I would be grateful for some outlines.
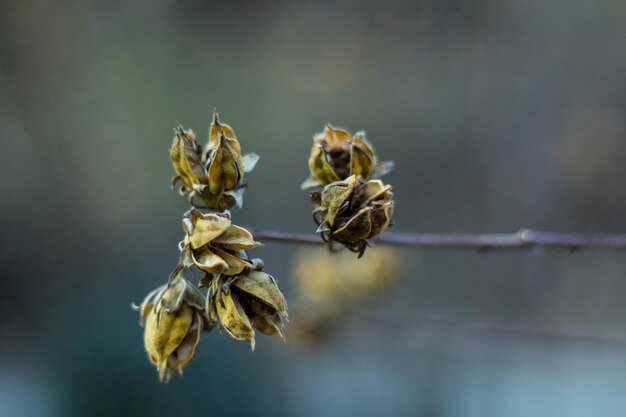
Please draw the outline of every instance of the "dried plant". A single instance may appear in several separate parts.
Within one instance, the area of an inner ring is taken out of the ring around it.
[[[310,176],[302,185],[303,189],[314,187],[323,188],[311,192],[310,197],[314,206],[313,217],[318,227],[317,231],[332,250],[334,242],[340,243],[361,257],[369,245],[369,240],[385,230],[392,224],[393,202],[391,187],[371,178],[381,176],[389,172],[393,166],[392,162],[378,162],[378,158],[373,148],[366,139],[364,132],[358,132],[353,136],[344,129],[335,128],[327,124],[323,132],[314,136],[309,164]]]
[[[300,250],[294,258],[290,274],[293,278],[297,300],[297,309],[293,312],[288,334],[290,341],[299,348],[311,346],[321,342],[335,334],[340,334],[347,324],[346,313],[377,302],[383,302],[388,296],[387,291],[404,273],[404,259],[396,248],[380,247],[362,259],[358,259],[346,252],[332,252],[318,248]]]
[[[219,120],[218,114],[214,112],[206,147],[202,149],[191,130],[186,130],[179,124],[174,130],[175,134],[170,151],[170,159],[176,173],[171,185],[181,183],[180,194],[186,196],[192,207],[183,217],[184,238],[179,244],[179,262],[166,284],[151,292],[139,306],[133,306],[139,311],[140,323],[144,328],[144,343],[149,360],[156,366],[161,380],[168,381],[175,370],[181,372],[193,359],[203,331],[218,327],[237,340],[247,341],[255,349],[255,329],[266,335],[277,336],[284,340],[283,324],[287,317],[287,304],[274,278],[262,271],[264,264],[262,260],[249,258],[247,251],[259,245],[250,232],[232,222],[229,208],[243,206],[244,174],[252,170],[259,158],[256,154],[242,155],[240,145],[232,128]],[[204,272],[204,276],[197,286],[185,279],[184,274],[187,269],[195,267]],[[204,214],[199,208],[211,209]]]
[[[144,328],[144,343],[149,361],[157,368],[161,381],[168,381],[174,371],[181,372],[193,360],[203,332],[216,327],[237,340],[248,342],[254,350],[256,332],[284,339],[283,328],[288,316],[287,303],[274,278],[263,271],[263,260],[249,257],[248,251],[260,245],[251,232],[233,223],[228,209],[243,206],[244,175],[253,169],[259,158],[256,154],[241,155],[241,146],[232,128],[220,121],[216,111],[210,124],[207,144],[203,150],[192,131],[177,125],[170,152],[171,163],[176,173],[171,185],[180,184],[180,194],[186,196],[192,207],[183,217],[183,238],[179,245],[179,261],[165,284],[150,292],[139,306],[132,306],[139,311],[140,323]],[[310,193],[317,232],[332,252],[344,247],[361,257],[374,238],[388,244],[416,247],[491,249],[495,248],[526,249],[540,246],[565,248],[571,251],[582,248],[626,249],[626,235],[591,235],[541,232],[523,229],[513,234],[456,234],[440,235],[398,234],[379,237],[393,222],[394,201],[390,186],[377,179],[391,170],[392,162],[381,162],[362,131],[352,135],[346,130],[326,125],[323,132],[314,136],[309,162],[310,176],[302,185],[303,189],[314,188]],[[379,251],[365,262],[341,257],[325,260],[313,251],[301,258],[295,274],[308,305],[315,305],[314,312],[300,321],[300,329],[316,331],[318,324],[332,319],[333,314],[356,302],[373,298],[394,279],[398,265],[393,252]],[[255,233],[261,239],[295,243],[310,243],[315,241],[311,236],[270,231]],[[187,280],[184,275],[189,268],[196,268],[204,273],[198,285]]]

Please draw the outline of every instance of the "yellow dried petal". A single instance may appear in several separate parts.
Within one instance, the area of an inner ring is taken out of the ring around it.
[[[170,156],[174,169],[179,175],[185,185],[190,188],[195,184],[207,184],[207,178],[206,173],[199,155],[200,150],[192,131],[186,131],[179,125],[175,130],[175,136],[170,151]]]
[[[314,144],[311,150],[311,154],[309,160],[309,167],[312,177],[316,179],[320,185],[324,185],[329,184],[335,181],[339,181],[341,179],[327,161],[325,152],[320,145]]]
[[[334,224],[335,218],[344,203],[352,193],[359,183],[354,175],[343,181],[338,181],[326,186],[321,195],[321,206],[325,208],[324,220],[330,225]]]
[[[251,249],[262,244],[253,241],[253,236],[250,232],[243,228],[232,224],[228,229],[225,230],[223,234],[213,240],[213,243],[224,246],[228,249],[237,251]]]
[[[225,232],[231,225],[231,220],[226,217],[213,214],[208,214],[197,217],[183,220],[183,228],[188,235],[191,247],[195,249],[205,245]]]
[[[370,232],[367,238],[371,238],[386,230],[390,225],[393,213],[393,202],[387,202],[381,206],[373,209],[371,215],[372,223],[372,227]]]
[[[262,333],[269,336],[279,336],[284,342],[285,338],[282,332],[283,326],[283,321],[280,315],[276,312],[271,310],[256,302],[253,301],[249,303],[251,312],[251,316],[250,320],[253,327]]]
[[[221,196],[215,194],[211,194],[207,186],[201,191],[195,190],[190,193],[188,199],[190,204],[194,206],[211,209],[221,211],[225,210],[220,207],[221,201]]]
[[[372,225],[371,217],[372,207],[366,207],[361,210],[344,225],[340,228],[332,233],[332,234],[338,241],[348,243],[355,243],[368,237],[371,231]]]
[[[146,318],[148,314],[154,307],[154,303],[160,298],[162,293],[167,289],[167,285],[162,285],[153,290],[144,298],[139,306],[133,304],[132,307],[135,310],[139,311],[140,317],[140,324],[143,326]]]
[[[209,273],[218,274],[222,273],[224,270],[228,269],[228,265],[226,261],[219,256],[208,249],[204,250],[193,251],[191,256],[194,263],[198,268]]]
[[[183,277],[184,268],[180,267],[180,272],[174,274],[175,278],[166,291],[162,294],[159,305],[157,307],[157,313],[161,307],[167,312],[172,312],[178,310],[183,303],[201,311],[204,307],[205,303],[205,296],[197,287],[193,285]]]
[[[343,145],[351,139],[350,133],[344,129],[336,128],[329,124],[326,124],[323,133],[319,134],[315,136],[314,140],[318,141],[322,140],[326,140],[329,144],[331,146]]]
[[[219,292],[220,281],[219,277],[213,277],[211,279],[207,293],[207,302],[205,311],[208,318],[210,322],[215,323],[219,323],[219,316],[217,312],[216,303],[217,295]]]
[[[167,363],[168,373],[174,370],[178,370],[182,375],[182,370],[193,360],[196,350],[200,342],[200,338],[203,327],[203,321],[201,313],[195,312],[193,317],[193,321],[186,336],[173,354],[168,357]]]
[[[216,309],[221,325],[231,336],[237,340],[248,341],[250,344],[253,351],[255,342],[254,335],[254,331],[251,324],[236,295],[232,292],[222,292],[220,297],[216,302]]]
[[[359,131],[352,137],[350,141],[353,145],[358,147],[361,151],[368,155],[371,161],[375,163],[377,159],[373,148],[366,138],[365,131]]]
[[[156,365],[159,363],[159,355],[157,351],[156,345],[157,331],[157,319],[156,314],[151,308],[148,312],[144,320],[144,346],[150,362]]]
[[[393,193],[391,193],[392,186],[383,184],[381,180],[370,180],[359,188],[355,193],[353,199],[355,207],[365,205],[373,201],[384,200],[391,200],[393,197]]]
[[[287,305],[284,297],[278,287],[274,278],[267,273],[252,270],[249,274],[239,276],[232,285],[239,290],[253,297],[282,314],[286,314]]]
[[[368,155],[366,151],[356,143],[353,143],[351,147],[350,154],[350,174],[353,175],[360,176],[365,179],[369,179],[371,174],[372,170],[373,163],[372,156]]]
[[[220,140],[220,136],[225,135],[225,136],[234,140],[232,147],[235,152],[241,153],[240,146],[236,139],[237,139],[234,131],[230,125],[220,122],[218,113],[214,110],[213,116],[213,120],[210,126],[209,132],[208,143],[208,149],[211,150],[217,149],[219,145]]]
[[[215,194],[219,194],[226,190],[234,189],[238,185],[242,178],[243,174],[241,154],[234,149],[234,145],[238,144],[236,140],[230,139],[222,134],[218,147],[211,152],[210,159],[211,161],[208,170],[208,181],[210,191]]]
[[[226,251],[217,248],[212,251],[221,258],[227,263],[228,267],[222,273],[226,275],[232,276],[240,274],[246,268],[251,268],[254,266],[252,264],[246,261],[241,258]]]
[[[164,312],[157,317],[157,326],[155,344],[156,353],[159,363],[163,363],[176,349],[184,339],[191,325],[193,318],[193,309],[184,303],[176,313],[168,313]]]

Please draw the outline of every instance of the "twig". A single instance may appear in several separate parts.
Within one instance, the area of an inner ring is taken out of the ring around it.
[[[385,233],[372,240],[377,244],[422,248],[441,249],[475,249],[479,250],[502,249],[529,249],[537,247],[559,248],[571,251],[588,248],[618,250],[626,250],[626,234],[575,234],[555,232],[534,231],[529,229],[523,229],[515,233],[489,234],[421,234]],[[256,240],[301,244],[319,244],[323,242],[318,235],[294,233],[272,231],[255,231],[254,236]]]

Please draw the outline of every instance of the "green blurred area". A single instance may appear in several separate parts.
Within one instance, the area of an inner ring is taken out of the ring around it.
[[[399,416],[621,416],[626,405],[626,350],[623,343],[608,344],[575,338],[532,337],[472,330],[475,323],[543,329],[558,334],[609,335],[622,341],[626,312],[626,265],[623,253],[410,251],[405,279],[354,317],[337,319],[337,337],[305,352],[259,336],[256,352],[216,332],[205,335],[194,363],[168,385],[161,385],[145,356],[137,316],[128,306],[164,281],[177,260],[181,215],[189,206],[168,187],[173,172],[167,154],[176,121],[205,137],[214,106],[236,131],[245,152],[258,152],[262,159],[249,177],[244,209],[232,213],[238,224],[259,229],[314,232],[307,193],[300,191],[313,134],[327,122],[353,130],[366,130],[382,159],[394,159],[396,168],[385,180],[394,185],[396,204],[394,232],[511,232],[523,227],[560,231],[622,233],[626,228],[626,163],[626,4],[622,1],[377,1],[252,2],[15,0],[0,5],[0,199],[0,259],[3,275],[0,309],[0,416],[228,415],[315,416],[380,415]],[[255,251],[289,296],[292,291],[289,269],[296,246],[269,244]]]

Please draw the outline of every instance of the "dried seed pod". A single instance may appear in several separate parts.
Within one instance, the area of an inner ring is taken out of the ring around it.
[[[234,206],[241,207],[243,200],[243,192],[245,188],[244,174],[252,171],[259,158],[256,154],[241,155],[241,148],[233,130],[229,125],[220,122],[217,112],[214,112],[213,120],[209,129],[209,139],[204,153],[191,130],[186,130],[179,124],[175,130],[175,135],[170,152],[170,158],[177,174],[172,180],[173,186],[181,180],[180,194],[188,196],[189,202],[194,206],[198,200],[204,208],[223,211]]]
[[[213,213],[205,214],[194,208],[184,214],[183,223],[183,229],[185,233],[185,238],[180,244],[182,263],[186,268],[194,265],[205,272],[213,274],[236,275],[240,274],[247,268],[255,268],[255,262],[249,259],[245,251],[261,244],[254,241],[251,233],[240,227],[232,224],[228,212],[219,214]]]
[[[182,374],[182,369],[192,361],[197,347],[200,341],[200,334],[203,329],[210,329],[210,325],[203,311],[206,299],[200,290],[187,281],[182,276],[182,268],[177,268],[177,275],[167,284],[152,291],[136,309],[140,311],[140,323],[144,328],[144,344],[149,359],[157,368],[161,381],[168,381],[175,370]]]
[[[291,271],[298,301],[298,308],[292,315],[289,328],[290,346],[299,348],[308,347],[326,340],[335,333],[339,333],[347,326],[345,313],[376,302],[384,302],[386,290],[403,274],[405,267],[403,256],[397,248],[381,246],[362,259],[356,259],[349,251],[330,252],[322,248],[309,248],[299,251],[293,261]]]
[[[185,194],[193,192],[208,181],[204,166],[204,160],[201,147],[197,142],[194,134],[192,130],[185,130],[180,124],[174,129],[175,135],[170,151],[170,158],[177,175],[173,181],[182,181],[181,192]]]
[[[393,210],[393,196],[390,185],[385,185],[379,180],[365,181],[354,176],[350,176],[344,181],[336,181],[326,186],[322,192],[311,192],[311,200],[315,207],[313,212],[314,218],[319,227],[317,231],[327,243],[339,242],[345,245],[349,250],[359,253],[360,258],[367,247],[367,240],[372,238],[387,229],[391,225]]]
[[[309,160],[310,177],[302,183],[302,189],[318,186],[325,186],[333,182],[343,180],[352,175],[359,176],[367,180],[373,177],[379,177],[389,172],[393,166],[393,162],[379,162],[373,148],[366,139],[365,132],[361,131],[352,136],[348,131],[327,124],[323,132],[315,135],[313,139],[314,142]]]
[[[306,303],[315,305],[318,309],[329,310],[341,309],[379,298],[383,290],[392,285],[404,271],[404,261],[398,249],[382,246],[377,248],[362,259],[357,259],[348,251],[330,252],[321,248],[308,249],[300,251],[294,259],[291,272],[297,293]]]
[[[255,329],[266,335],[276,335],[285,340],[282,331],[284,322],[287,318],[287,304],[273,277],[261,271],[250,270],[243,274],[236,276],[215,275],[210,280],[207,298],[206,313],[210,321],[222,328],[232,337],[237,340],[248,341],[253,351],[255,346]]]

